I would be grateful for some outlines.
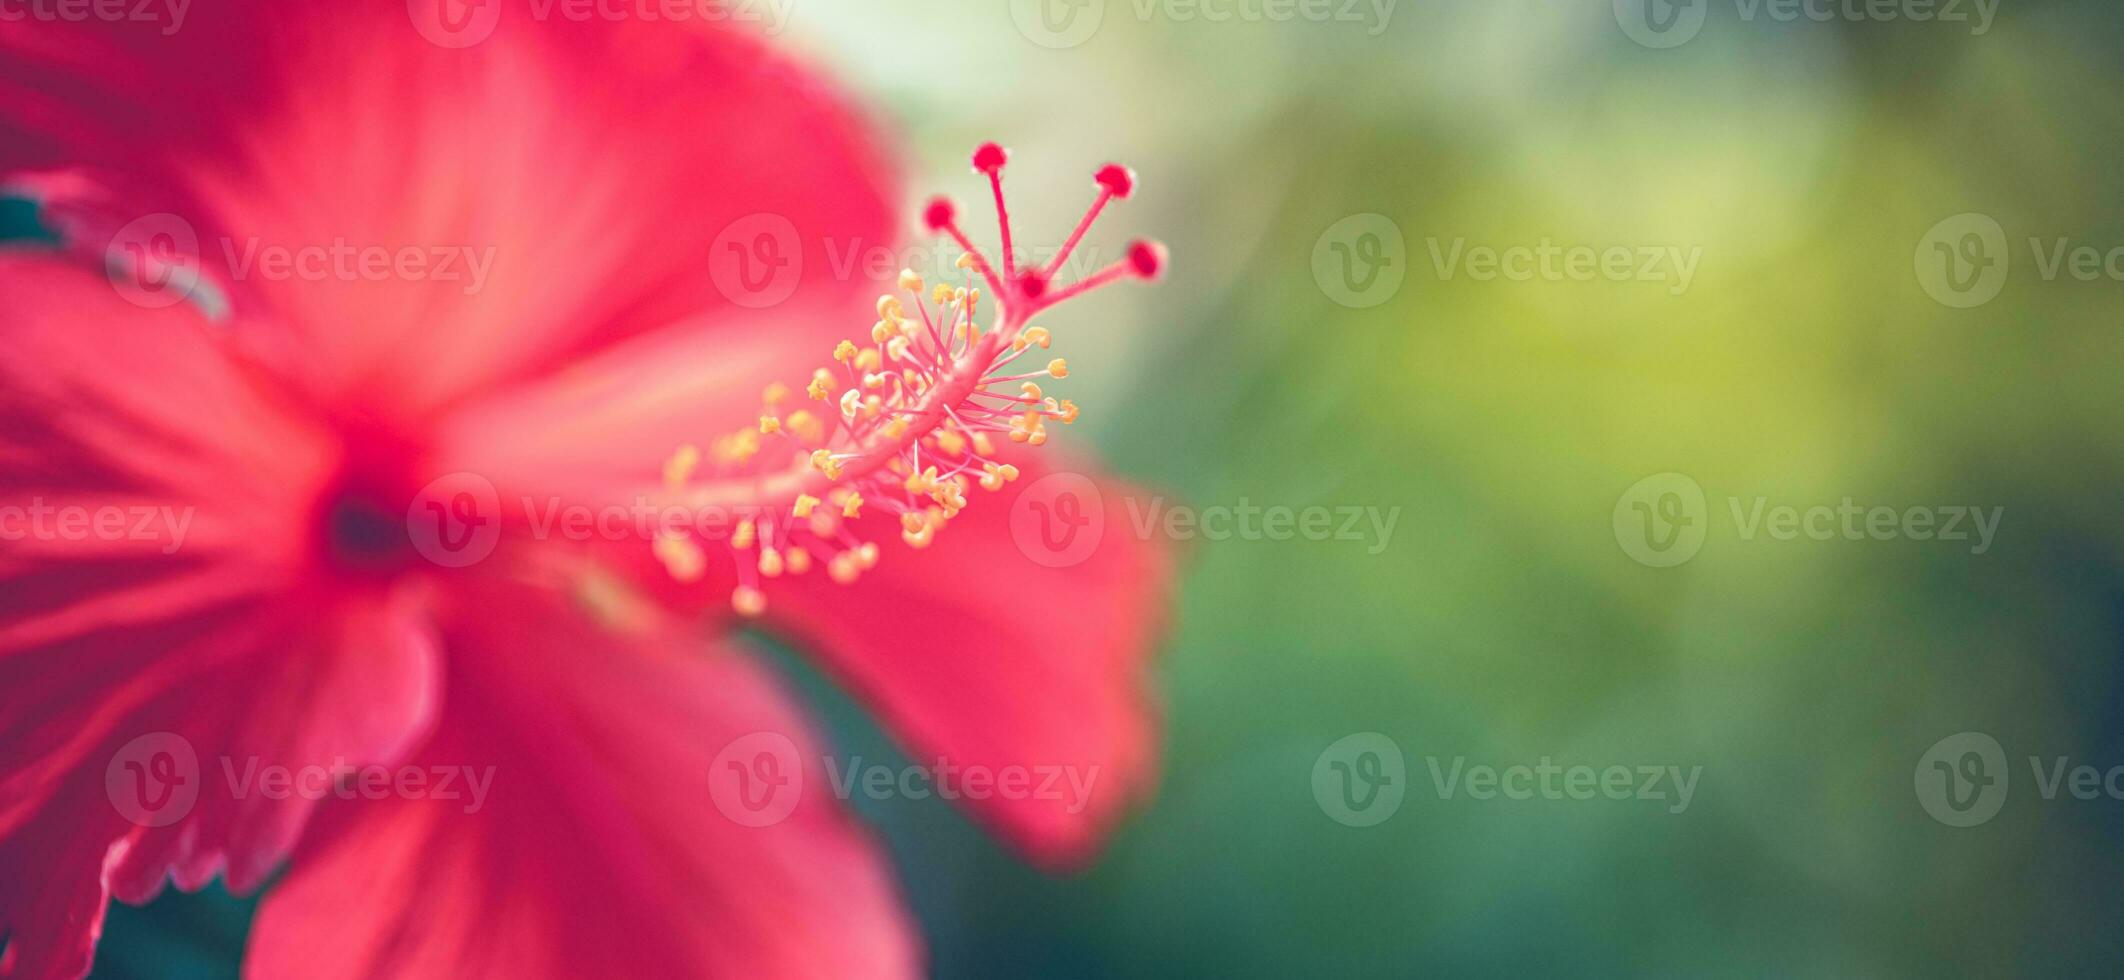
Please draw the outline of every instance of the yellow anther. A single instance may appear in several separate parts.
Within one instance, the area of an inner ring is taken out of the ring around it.
[[[810,569],[812,562],[810,551],[798,546],[787,554],[786,559],[787,571],[793,575],[802,575]]]
[[[842,504],[841,515],[849,519],[854,519],[860,516],[860,510],[863,500],[860,493],[851,491]]]
[[[928,525],[926,520],[922,514],[917,512],[910,512],[902,515],[901,522],[904,530],[912,532],[926,529]]]
[[[853,419],[860,404],[861,392],[855,388],[850,388],[844,392],[839,401],[839,406],[842,416],[847,419]]]
[[[813,467],[824,474],[830,479],[839,479],[841,475],[841,466],[828,449],[818,449],[811,454],[810,461]]]
[[[1044,327],[1033,326],[1025,329],[1021,338],[1029,343],[1036,344],[1043,349],[1050,349],[1052,338],[1050,332]]]
[[[885,351],[888,358],[895,361],[908,359],[910,348],[912,343],[909,337],[902,335],[893,337],[885,343]]]
[[[823,422],[814,414],[806,410],[800,410],[791,414],[785,421],[787,428],[803,443],[809,445],[816,444],[822,440],[825,434]]]
[[[883,432],[888,438],[897,440],[905,436],[911,425],[907,417],[901,416],[888,421],[883,428]]]
[[[903,269],[900,273],[898,279],[898,288],[912,293],[919,294],[923,287],[923,278],[911,269]]]
[[[740,521],[733,529],[731,543],[733,547],[741,549],[751,547],[756,539],[756,527],[753,521],[749,519]]]
[[[1028,410],[1021,416],[1013,418],[1010,424],[1010,438],[1012,442],[1039,445],[1045,441],[1043,415],[1037,410]]]
[[[784,570],[785,566],[781,553],[772,548],[762,548],[758,564],[758,569],[763,576],[770,578],[779,577]]]
[[[979,482],[983,488],[992,491],[1000,490],[1007,483],[1016,479],[1019,473],[1015,465],[988,463],[984,465],[984,472]]]
[[[1079,409],[1070,399],[1063,399],[1060,403],[1060,419],[1065,424],[1072,424],[1078,419]]]
[[[888,337],[895,335],[896,331],[891,321],[881,320],[874,324],[870,334],[874,343],[884,343]]]
[[[836,346],[832,355],[837,362],[847,363],[856,356],[858,349],[853,342],[845,339]]]
[[[875,307],[878,315],[881,319],[892,319],[900,316],[904,309],[900,299],[890,294],[881,294]]]
[[[740,615],[749,618],[757,617],[764,613],[766,606],[766,597],[759,589],[749,586],[740,586],[733,590],[731,600],[733,609]]]
[[[794,517],[801,519],[809,519],[814,509],[820,502],[818,498],[805,494],[801,494],[794,500],[793,511]]]
[[[728,463],[741,464],[751,459],[760,449],[760,434],[754,430],[746,429],[718,440],[713,448],[717,458]]]
[[[860,545],[855,551],[859,563],[862,568],[867,569],[875,567],[879,560],[879,549],[875,543],[866,542]]]
[[[975,260],[971,252],[961,253],[953,265],[962,270],[974,268]]]
[[[866,418],[876,418],[883,412],[883,400],[877,395],[865,396],[863,403],[863,412]]]
[[[967,444],[966,438],[955,430],[943,429],[937,433],[937,447],[947,455],[958,455],[963,452]]]
[[[701,549],[690,539],[666,533],[656,538],[652,546],[653,553],[661,562],[670,576],[678,582],[690,582],[698,580],[705,571],[705,557]]]
[[[762,395],[764,404],[770,407],[780,405],[788,399],[791,393],[788,385],[778,382],[767,384]]]
[[[687,444],[678,448],[666,463],[663,472],[663,478],[666,486],[675,488],[683,484],[696,468],[701,458],[701,452],[697,446]]]
[[[975,450],[978,454],[985,456],[994,455],[995,447],[991,438],[984,432],[973,432],[972,439]]]
[[[1042,389],[1034,382],[1028,381],[1021,384],[1021,391],[1024,397],[1038,401],[1043,397]]]
[[[774,434],[781,430],[782,424],[780,419],[772,415],[761,415],[759,422],[759,433],[764,434]]]
[[[868,372],[878,371],[882,366],[882,354],[878,348],[872,347],[863,349],[856,354],[854,365],[857,370]]]
[[[943,508],[947,516],[954,515],[966,506],[963,485],[958,477],[939,482],[929,495],[933,501]]]
[[[1065,359],[1057,358],[1049,363],[1047,370],[1050,375],[1055,378],[1066,378],[1068,374],[1068,367]]]
[[[809,396],[814,400],[825,401],[829,396],[833,387],[833,380],[831,374],[823,368],[816,371],[806,390]]]
[[[935,486],[938,474],[936,466],[931,466],[927,470],[910,474],[902,485],[908,492],[916,494],[927,494]]]
[[[861,566],[853,551],[837,554],[828,561],[828,574],[834,582],[845,585],[853,583],[860,576]]]
[[[939,283],[933,288],[931,298],[934,303],[941,305],[950,302],[954,290],[947,284]]]

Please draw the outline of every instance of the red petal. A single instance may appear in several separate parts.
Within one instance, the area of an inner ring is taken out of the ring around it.
[[[30,977],[84,970],[106,894],[142,901],[170,877],[192,889],[223,869],[238,890],[255,885],[292,843],[310,803],[220,792],[220,761],[294,766],[394,757],[419,735],[434,699],[433,645],[412,602],[398,596],[312,595],[298,573],[306,553],[307,493],[322,467],[313,433],[290,421],[222,351],[210,328],[182,306],[153,312],[128,304],[108,283],[66,264],[17,257],[0,260],[0,291],[10,302],[0,321],[0,415],[0,530],[13,537],[0,564],[0,864],[11,871],[0,889],[0,934],[10,934],[7,967]],[[164,521],[142,530],[131,512],[106,530],[68,531],[59,514],[76,509],[168,508],[191,517],[182,538]],[[190,798],[165,797],[164,770],[190,788]],[[156,782],[129,793],[127,776]]]
[[[1128,801],[1144,792],[1154,777],[1154,712],[1145,691],[1147,661],[1161,633],[1170,584],[1169,556],[1158,543],[1131,534],[1123,499],[1129,488],[1076,475],[1050,475],[1029,459],[1021,459],[1022,478],[994,495],[984,491],[922,552],[905,548],[888,519],[867,519],[857,534],[882,546],[882,562],[851,586],[832,585],[823,574],[773,580],[767,589],[769,616],[810,643],[830,668],[875,705],[921,765],[942,757],[956,766],[1059,775],[1051,786],[969,801],[974,810],[1037,859],[1064,865],[1088,858]],[[1058,549],[1040,543],[1035,503],[1050,502],[1057,490],[1077,496],[1082,515],[1098,514],[1098,529],[1087,525]]]
[[[660,976],[761,977],[913,976],[914,941],[877,852],[833,802],[813,741],[778,689],[755,666],[731,652],[703,656],[664,622],[624,635],[599,627],[551,597],[498,590],[467,606],[468,618],[450,636],[449,702],[434,739],[413,761],[436,787],[446,769],[460,773],[456,799],[411,793],[334,805],[297,853],[289,877],[268,895],[254,931],[246,970],[259,977]],[[762,750],[801,779],[740,801],[731,762],[751,765]],[[470,789],[484,772],[490,788],[477,800]]]
[[[776,315],[833,304],[861,288],[831,257],[892,242],[891,177],[859,120],[813,78],[731,26],[569,19],[564,5],[505,0],[466,6],[492,34],[462,49],[431,42],[426,5],[387,0],[309,4],[253,1],[195,6],[184,29],[165,37],[154,23],[0,23],[0,147],[0,171],[65,168],[66,180],[44,180],[73,231],[99,253],[126,222],[157,211],[180,214],[200,236],[199,258],[210,278],[229,279],[235,305],[295,331],[260,339],[325,392],[385,389],[402,415],[421,415],[499,380],[539,375],[617,340],[709,312],[742,323],[765,301]],[[307,249],[320,276],[268,271],[274,248]],[[392,271],[369,276],[356,251],[344,269],[329,251],[340,245],[385,256]],[[835,324],[814,315],[784,339],[816,348]],[[761,234],[773,241],[755,260],[803,256],[800,264],[738,267]],[[416,277],[395,272],[401,252],[432,263]],[[477,283],[470,258],[490,263]]]

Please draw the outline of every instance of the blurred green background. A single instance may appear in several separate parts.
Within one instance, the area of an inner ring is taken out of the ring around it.
[[[795,1],[781,39],[837,73],[903,136],[911,191],[979,195],[963,156],[981,138],[1008,143],[1021,242],[1057,239],[1089,197],[1088,172],[1111,157],[1138,168],[1140,193],[1104,220],[1096,241],[1155,234],[1173,247],[1173,274],[1161,288],[1112,290],[1058,316],[1086,421],[1067,433],[1173,503],[1402,508],[1384,549],[1348,541],[1197,540],[1189,544],[1175,631],[1159,670],[1168,712],[1164,785],[1087,874],[1057,880],[1029,871],[939,801],[862,804],[890,843],[940,976],[1764,976],[2115,975],[2124,944],[2112,914],[2124,892],[2124,799],[2042,798],[2027,759],[2124,765],[2118,662],[2124,647],[2123,282],[2044,275],[2029,242],[2120,247],[2124,10],[2111,2],[2002,2],[1991,23],[1850,19],[1780,21],[1748,0],[1695,0],[1704,20],[1683,44],[1655,48],[1632,38],[1633,0],[1402,0],[1389,13],[1333,0],[1328,20],[1207,19],[1143,0],[1080,0],[1089,34],[1042,34],[1036,2]],[[233,974],[250,905],[212,893],[113,912],[97,971],[111,977]],[[2004,508],[1994,543],[1743,537],[1728,503],[1836,507],[1847,496],[1864,506]],[[1701,766],[1693,801],[1444,798],[1427,766],[1536,764]],[[1439,266],[1431,251],[1543,242],[1701,250],[1693,281],[1483,281]],[[1668,471],[1687,475],[1708,497],[1702,550],[1675,568],[1640,564],[1621,545],[1613,517],[1634,483]],[[1966,829],[1934,820],[1921,800],[1927,750],[1964,730],[1992,735],[2010,763],[2007,800],[1994,818]],[[1346,827],[1314,793],[1314,764],[1339,738],[1383,734],[1406,758],[1401,808],[1374,826]],[[1927,292],[1934,226],[1970,211],[1997,221],[2011,256],[1995,299],[1958,309]],[[1370,213],[1400,234],[1399,285],[1351,304],[1331,227]],[[844,752],[877,758],[886,743],[848,702],[811,678]],[[1266,11],[1260,0],[1209,0],[1215,10]]]

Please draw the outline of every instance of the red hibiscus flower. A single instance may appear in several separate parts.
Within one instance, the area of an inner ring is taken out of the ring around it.
[[[848,283],[819,252],[822,242],[891,243],[897,224],[886,162],[857,117],[817,81],[728,25],[573,19],[552,3],[222,2],[124,16],[0,21],[0,182],[38,200],[65,248],[0,254],[0,915],[0,976],[77,975],[87,970],[108,898],[143,903],[165,884],[253,889],[286,862],[255,923],[246,969],[259,976],[886,976],[916,973],[921,955],[877,849],[832,799],[817,744],[775,681],[717,633],[747,614],[794,640],[875,708],[913,756],[993,773],[1044,766],[1090,775],[1084,799],[1033,792],[963,793],[975,816],[1043,862],[1082,858],[1151,777],[1152,731],[1140,671],[1164,604],[1165,557],[1129,534],[1079,535],[1051,554],[1011,521],[1075,528],[1115,514],[1117,492],[1034,498],[1049,428],[1077,412],[1039,387],[1068,371],[1029,317],[1089,285],[1158,271],[1154,245],[1073,287],[1016,263],[1006,222],[997,262],[969,257],[962,282]],[[1130,192],[1126,170],[1100,172],[1098,204]],[[1002,202],[1000,148],[976,154]],[[941,202],[929,225],[972,249]]]

